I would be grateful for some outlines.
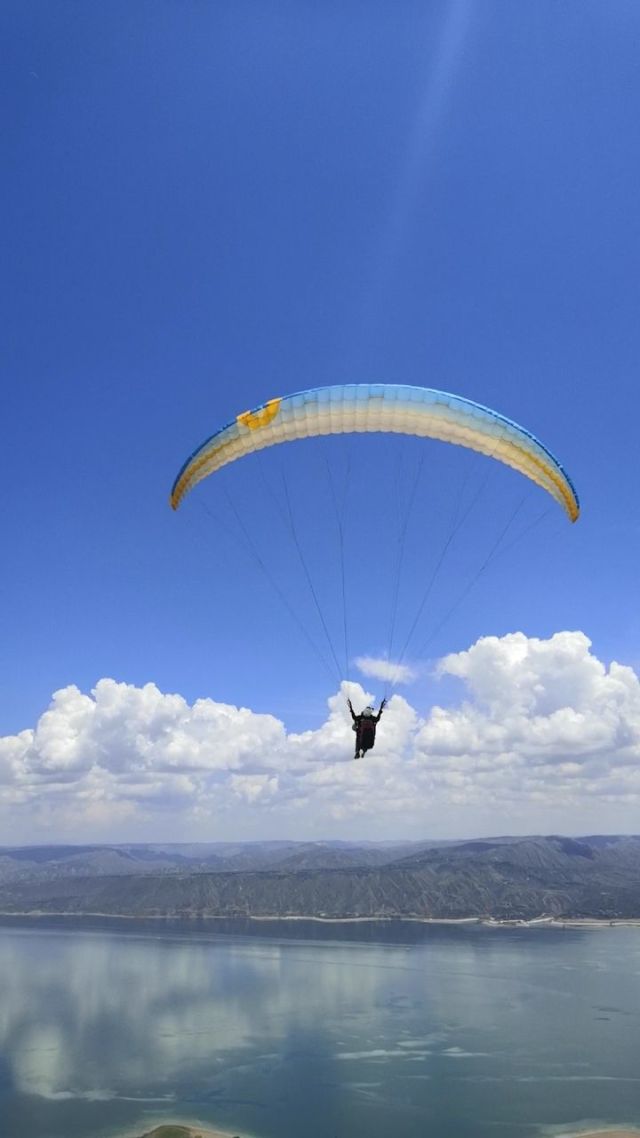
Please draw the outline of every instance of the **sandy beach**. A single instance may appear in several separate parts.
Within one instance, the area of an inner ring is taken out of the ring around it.
[[[241,1136],[227,1132],[204,1128],[198,1125],[178,1123],[164,1123],[140,1135],[139,1138],[249,1138],[245,1135]],[[612,1129],[567,1132],[562,1138],[640,1138],[640,1129]]]
[[[601,1130],[584,1132],[585,1131],[568,1133],[564,1138],[637,1138],[640,1134],[640,1130],[636,1129],[605,1129]]]
[[[250,1138],[246,1134],[242,1136],[235,1133],[215,1130],[190,1123],[163,1123],[144,1133],[135,1138]],[[640,1129],[619,1128],[568,1132],[558,1138],[640,1138]]]
[[[136,1135],[136,1138],[249,1138],[245,1133],[242,1137],[235,1132],[224,1132],[197,1125],[177,1123],[163,1123],[143,1133]]]

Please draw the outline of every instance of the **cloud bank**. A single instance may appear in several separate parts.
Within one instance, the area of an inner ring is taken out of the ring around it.
[[[405,684],[413,682],[416,678],[416,671],[406,664],[398,663],[382,658],[363,656],[355,659],[355,665],[363,675],[381,680],[395,685],[400,683]]]
[[[360,763],[352,762],[353,740],[345,697],[362,706],[373,697],[357,683],[347,683],[329,699],[326,719],[318,730],[290,734],[278,718],[204,698],[190,704],[180,695],[163,693],[153,684],[137,687],[105,678],[86,694],[73,685],[58,691],[34,728],[0,738],[0,822],[5,843],[63,840],[202,840],[283,837],[453,837],[492,833],[634,831],[640,797],[640,682],[632,667],[599,661],[583,632],[560,632],[545,641],[519,633],[481,639],[466,650],[441,659],[436,674],[460,680],[460,699],[454,706],[435,705],[423,711],[395,693],[380,723],[376,748]]]

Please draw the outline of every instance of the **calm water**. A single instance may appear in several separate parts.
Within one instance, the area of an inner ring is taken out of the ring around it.
[[[165,1118],[201,1121],[260,1138],[426,1138],[531,1138],[590,1123],[640,1123],[640,930],[615,928],[601,931],[501,930],[372,924],[328,927],[309,924],[178,926],[124,922],[89,926],[3,924],[0,928],[0,1133],[3,1138],[108,1138],[117,1133],[140,1131]]]

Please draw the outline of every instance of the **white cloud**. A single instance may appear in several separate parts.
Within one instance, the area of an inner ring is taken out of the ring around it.
[[[405,664],[393,662],[384,658],[377,658],[366,656],[362,656],[355,659],[355,665],[362,674],[395,685],[401,683],[405,684],[413,682],[417,677],[415,670]]]
[[[379,725],[376,748],[355,764],[347,698],[360,708],[373,698],[358,683],[346,683],[328,701],[328,714],[319,729],[293,734],[275,717],[202,698],[191,705],[180,695],[163,693],[152,683],[140,688],[103,678],[88,695],[72,685],[58,692],[33,729],[0,739],[0,823],[5,843],[45,840],[190,840],[218,838],[367,836],[374,837],[462,836],[502,832],[635,830],[640,794],[640,682],[632,667],[599,661],[582,632],[561,632],[544,641],[520,633],[481,639],[467,650],[442,658],[437,673],[458,678],[464,686],[457,706],[434,706],[422,713],[397,694],[391,698]]]

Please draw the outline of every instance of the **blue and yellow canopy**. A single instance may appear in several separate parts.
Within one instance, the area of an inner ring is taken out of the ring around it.
[[[173,509],[177,509],[185,495],[201,480],[237,459],[270,446],[306,437],[363,432],[391,432],[442,440],[469,448],[507,464],[539,485],[558,501],[573,522],[578,518],[580,509],[577,494],[563,467],[547,448],[528,431],[496,412],[462,397],[433,389],[402,385],[372,383],[339,385],[312,389],[269,400],[254,410],[243,413],[207,439],[185,462],[173,485],[170,501]]]

